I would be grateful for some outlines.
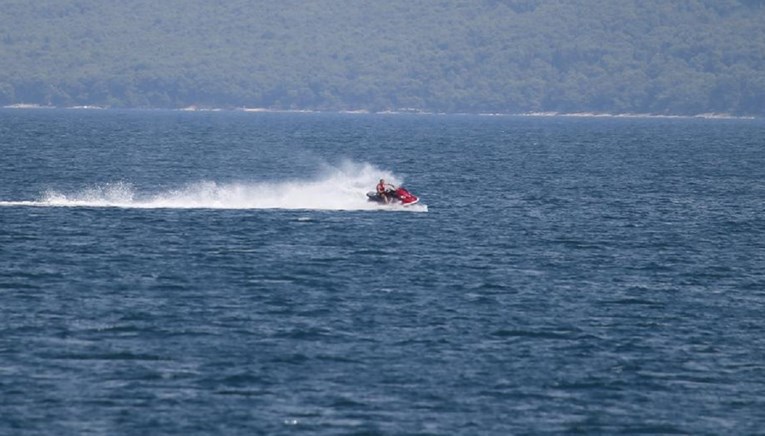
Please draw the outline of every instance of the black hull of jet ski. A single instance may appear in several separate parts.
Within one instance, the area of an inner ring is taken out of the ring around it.
[[[401,205],[406,206],[416,204],[420,199],[402,187],[400,187],[394,191],[387,192],[387,201],[381,194],[374,192],[368,192],[367,195],[368,201],[377,203],[383,205]]]

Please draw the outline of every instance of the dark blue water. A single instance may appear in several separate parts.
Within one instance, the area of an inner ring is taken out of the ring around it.
[[[747,434],[765,427],[765,123],[755,120],[580,119],[503,117],[60,111],[0,111],[0,434],[465,434],[616,433]],[[362,198],[381,175],[402,183],[423,199],[419,209],[374,210]]]

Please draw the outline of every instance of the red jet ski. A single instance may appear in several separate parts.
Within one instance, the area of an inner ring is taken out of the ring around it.
[[[419,198],[411,193],[403,187],[398,187],[395,189],[387,190],[386,193],[388,201],[380,194],[376,192],[367,192],[368,201],[370,201],[385,205],[386,204],[397,204],[405,206],[416,204],[419,200]]]

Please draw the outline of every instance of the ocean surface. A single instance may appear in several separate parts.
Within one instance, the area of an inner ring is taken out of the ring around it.
[[[752,434],[765,430],[765,120],[640,119],[138,111],[0,110],[0,435],[380,434],[485,435],[565,433]],[[414,207],[378,207],[364,200],[380,177],[405,186],[422,199]]]

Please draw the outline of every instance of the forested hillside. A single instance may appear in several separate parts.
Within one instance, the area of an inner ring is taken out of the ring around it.
[[[743,115],[765,115],[765,2],[758,0],[287,0],[272,1],[232,0],[0,0],[0,104],[104,105],[114,107],[169,107],[200,106],[333,110],[418,110],[448,112],[528,112],[532,111],[691,114],[715,112]]]

